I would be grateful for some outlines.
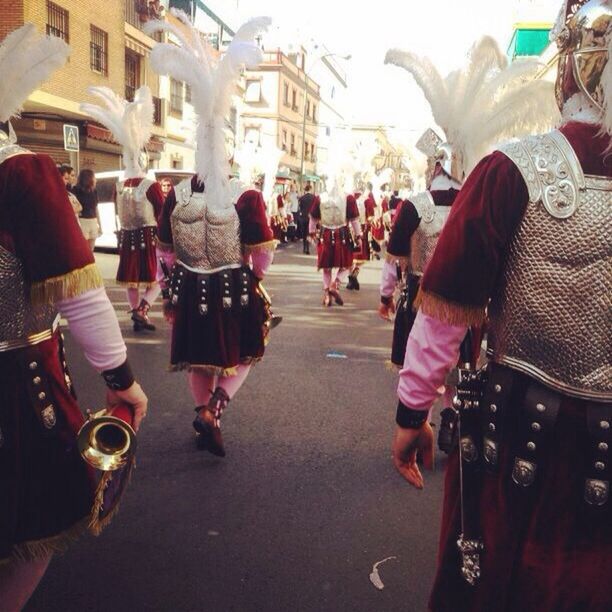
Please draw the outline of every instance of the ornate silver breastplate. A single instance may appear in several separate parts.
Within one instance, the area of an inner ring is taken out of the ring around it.
[[[207,206],[205,193],[192,193],[190,179],[180,183],[176,189],[177,203],[172,215],[171,221],[174,247],[178,260],[191,270],[199,272],[213,272],[226,268],[242,266],[242,254],[240,238],[240,221],[234,205],[219,209]]]
[[[440,235],[450,211],[450,206],[436,206],[430,192],[426,191],[415,196],[410,200],[415,207],[421,220],[411,239],[411,259],[410,263],[412,273],[416,275],[422,275],[433,254]]]
[[[598,401],[612,401],[612,179],[585,176],[573,148],[559,131],[506,145],[500,149],[518,166],[528,188],[530,200],[524,217],[510,246],[499,286],[489,307],[489,353],[493,360],[523,372],[568,395]]]
[[[337,228],[346,225],[346,211],[347,205],[346,198],[339,198],[337,199],[330,199],[325,202],[321,202],[320,206],[321,214],[321,226],[329,228]]]
[[[22,262],[12,253],[0,246],[0,352],[32,344],[45,338],[39,337],[53,327],[57,314],[55,307],[51,305],[35,306],[31,304],[29,292],[30,287],[26,281]]]
[[[144,227],[157,225],[153,206],[151,202],[147,199],[146,194],[153,182],[148,179],[143,179],[141,183],[136,187],[125,187],[125,181],[117,183],[117,204],[118,214],[122,229],[129,230],[139,229]]]

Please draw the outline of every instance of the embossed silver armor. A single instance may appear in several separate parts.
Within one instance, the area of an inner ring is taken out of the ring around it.
[[[153,204],[146,198],[146,193],[153,183],[153,181],[148,179],[143,179],[141,183],[136,187],[126,187],[125,181],[117,183],[117,206],[119,219],[123,230],[134,230],[149,226],[157,226]]]
[[[530,201],[523,219],[511,244],[499,286],[489,307],[489,355],[495,361],[528,374],[550,387],[571,396],[599,401],[612,401],[612,179],[585,176],[573,148],[559,131],[547,135],[530,137],[500,148],[520,170],[528,188]]]
[[[422,275],[433,254],[440,235],[450,211],[450,206],[436,206],[430,192],[426,191],[411,197],[411,201],[415,207],[421,220],[411,239],[411,272],[416,275]]]
[[[25,279],[23,264],[14,254],[0,246],[0,352],[6,351],[37,343],[51,336],[50,331],[53,327],[57,317],[57,312],[53,305],[33,306],[30,300],[29,287]]]
[[[321,215],[321,227],[333,229],[345,226],[347,223],[347,203],[345,195],[337,198],[328,198],[325,202],[321,201],[320,207]]]
[[[172,215],[171,220],[174,247],[178,261],[194,272],[213,272],[228,268],[239,268],[242,264],[242,252],[240,238],[240,221],[234,205],[221,209],[208,206],[205,193],[192,192],[190,180],[184,180],[176,187],[177,203]]]

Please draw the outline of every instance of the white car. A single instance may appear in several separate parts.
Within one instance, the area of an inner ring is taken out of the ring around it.
[[[101,228],[101,235],[95,242],[96,249],[108,251],[118,251],[118,233],[121,228],[114,199],[115,184],[123,179],[123,171],[96,172],[96,187],[99,202],[98,206]],[[147,174],[147,179],[159,181],[168,178],[174,186],[184,179],[193,176],[193,172],[174,169],[150,169]]]

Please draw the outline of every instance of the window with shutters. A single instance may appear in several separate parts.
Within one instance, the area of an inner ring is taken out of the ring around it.
[[[183,112],[183,104],[184,100],[183,91],[183,82],[170,78],[170,111],[172,114],[182,116]]]
[[[108,34],[102,30],[91,24],[90,31],[91,35],[90,46],[90,66],[92,70],[105,76],[108,76]]]

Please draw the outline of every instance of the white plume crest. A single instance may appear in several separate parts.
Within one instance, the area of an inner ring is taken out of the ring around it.
[[[126,179],[142,176],[146,170],[140,167],[140,156],[150,138],[153,126],[154,108],[150,89],[146,86],[142,86],[136,91],[133,102],[129,102],[118,95],[108,87],[89,87],[88,92],[102,101],[104,106],[82,102],[80,106],[81,111],[87,114],[106,127],[112,132],[115,139],[123,148],[123,158]]]
[[[24,102],[33,91],[50,77],[53,72],[64,65],[70,53],[70,47],[61,39],[57,37],[45,36],[37,32],[36,27],[31,23],[27,23],[21,27],[7,35],[0,45],[0,75],[2,75],[2,85],[0,89],[0,122],[6,121],[19,112]]]
[[[433,118],[443,131],[457,158],[460,174],[468,175],[480,158],[488,153],[499,141],[550,129],[559,122],[560,116],[555,100],[553,83],[536,79],[543,66],[536,60],[518,60],[510,65],[494,40],[486,35],[472,47],[466,65],[462,68],[452,72],[443,79],[431,61],[411,53],[392,50],[387,53],[385,62],[400,66],[410,72],[430,103]]]
[[[182,28],[163,21],[151,21],[146,24],[145,31],[150,34],[160,30],[172,33],[180,44],[158,43],[151,52],[151,65],[154,71],[160,74],[168,74],[174,78],[186,82],[191,88],[192,100],[198,123],[197,127],[196,174],[204,183],[211,205],[223,207],[231,206],[231,192],[229,184],[229,164],[227,158],[225,138],[225,116],[230,111],[232,94],[243,67],[255,67],[264,59],[255,39],[258,34],[267,29],[272,21],[267,17],[253,18],[238,29],[221,60],[203,38],[184,12],[173,9],[171,13],[181,22]]]
[[[603,116],[602,125],[603,131],[609,135],[612,135],[612,37],[611,35],[608,50],[608,60],[602,73],[601,82],[603,94]],[[610,146],[612,149],[612,142]]]

